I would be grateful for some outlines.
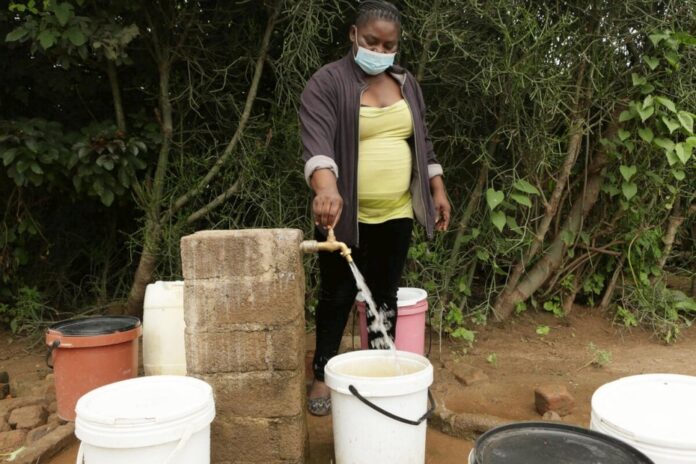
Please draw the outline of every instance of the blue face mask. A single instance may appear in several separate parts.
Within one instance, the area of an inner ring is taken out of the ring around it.
[[[358,50],[354,58],[356,62],[364,72],[370,75],[376,75],[383,72],[393,65],[396,53],[387,54],[383,53],[374,52],[358,45]]]

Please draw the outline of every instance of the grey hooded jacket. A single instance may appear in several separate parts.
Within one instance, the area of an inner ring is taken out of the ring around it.
[[[316,169],[331,169],[336,176],[338,190],[343,199],[343,209],[335,230],[337,239],[353,247],[359,243],[358,230],[357,165],[358,161],[360,104],[362,92],[367,88],[366,75],[354,61],[353,55],[350,51],[345,57],[321,68],[309,80],[301,96],[299,115],[305,165],[304,172],[307,183]],[[429,178],[443,174],[442,167],[437,161],[425,122],[425,107],[420,87],[412,74],[397,65],[387,71],[400,83],[402,94],[410,109],[413,120],[413,136],[409,139],[413,160],[411,191],[415,218],[425,227],[428,237],[432,238],[435,222],[435,213],[431,195]]]

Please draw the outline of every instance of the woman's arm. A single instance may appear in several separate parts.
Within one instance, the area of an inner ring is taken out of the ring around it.
[[[342,211],[343,201],[337,189],[337,180],[339,173],[339,168],[335,161],[335,155],[333,147],[337,122],[335,103],[335,91],[331,77],[325,71],[319,71],[310,79],[301,96],[299,114],[301,139],[303,146],[304,171],[306,180],[315,193],[313,204],[313,212],[316,224],[325,227],[334,227]]]

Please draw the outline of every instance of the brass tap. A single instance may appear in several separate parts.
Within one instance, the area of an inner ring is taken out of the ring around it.
[[[301,243],[301,250],[305,253],[314,253],[322,251],[329,251],[327,252],[339,251],[341,255],[350,263],[353,261],[351,254],[351,249],[343,242],[337,242],[333,229],[329,227],[326,241],[322,242],[319,242],[315,240],[306,240]]]

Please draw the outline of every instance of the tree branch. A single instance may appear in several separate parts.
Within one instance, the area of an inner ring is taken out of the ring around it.
[[[280,1],[277,0],[269,17],[262,41],[259,55],[256,61],[254,73],[247,96],[244,109],[235,132],[222,154],[204,177],[191,189],[176,199],[170,208],[164,215],[161,221],[165,222],[174,214],[186,205],[189,201],[200,193],[213,179],[221,170],[223,166],[230,157],[241,139],[250,117],[254,101],[255,101],[264,66],[269,49],[271,36],[279,14],[279,7]]]
[[[127,128],[125,118],[117,70],[114,61],[107,59],[107,73],[111,87],[111,89],[113,100],[116,123],[118,129],[121,133],[125,133]]]
[[[238,178],[233,185],[206,205],[187,217],[186,222],[187,224],[191,224],[196,221],[204,217],[226,201],[230,197],[238,192],[241,184],[241,178]]]

